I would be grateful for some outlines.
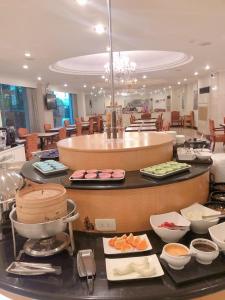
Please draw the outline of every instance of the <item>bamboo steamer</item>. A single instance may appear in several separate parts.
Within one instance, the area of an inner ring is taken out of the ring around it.
[[[51,183],[48,184],[32,185],[21,190],[16,193],[16,206],[17,218],[19,222],[28,224],[32,224],[41,223],[58,219],[67,215],[67,211],[66,190],[62,185]]]

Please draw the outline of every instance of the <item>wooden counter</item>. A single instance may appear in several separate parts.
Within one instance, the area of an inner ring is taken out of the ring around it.
[[[171,160],[173,149],[172,139],[168,134],[161,132],[133,132],[129,133],[124,133],[123,139],[112,140],[112,139],[108,140],[105,134],[99,134],[79,136],[59,141],[57,144],[59,152],[60,161],[68,166],[73,170],[80,169],[107,169],[105,168],[124,169],[127,171],[135,170],[155,164],[165,162]]]

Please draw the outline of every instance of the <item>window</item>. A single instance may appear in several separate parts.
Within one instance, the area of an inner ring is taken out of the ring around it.
[[[74,123],[73,110],[73,103],[71,97],[69,93],[61,92],[54,92],[54,93],[56,97],[57,105],[57,109],[54,109],[53,111],[54,125],[55,127],[59,127],[64,125],[64,120],[69,120],[72,125]]]
[[[26,88],[24,87],[15,86],[3,84],[0,84],[0,109],[1,113],[2,125],[3,127],[8,126],[15,126],[15,128],[24,127],[29,129],[29,121],[27,101]]]

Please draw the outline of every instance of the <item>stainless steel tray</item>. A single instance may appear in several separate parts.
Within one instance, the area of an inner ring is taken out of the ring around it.
[[[182,173],[186,171],[190,170],[191,166],[192,165],[188,165],[187,167],[174,171],[168,173],[163,175],[157,175],[150,172],[146,172],[145,169],[140,169],[140,173],[144,175],[149,176],[156,179],[163,179],[170,176],[177,174]]]
[[[44,171],[43,169],[39,168],[39,166],[35,163],[33,163],[33,167],[43,174],[46,175],[51,175],[58,174],[64,172],[68,170],[68,167],[64,166],[66,167],[62,169],[56,169],[49,171]]]

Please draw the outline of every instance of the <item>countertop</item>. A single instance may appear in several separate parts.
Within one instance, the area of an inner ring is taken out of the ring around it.
[[[204,164],[192,164],[190,171],[188,171],[162,179],[153,179],[149,177],[140,174],[139,170],[135,171],[130,171],[126,172],[126,176],[124,181],[118,182],[99,182],[71,183],[68,178],[72,172],[71,170],[60,174],[54,175],[49,176],[43,175],[38,171],[34,169],[32,165],[37,159],[25,163],[21,170],[21,174],[26,178],[34,182],[39,183],[48,183],[48,182],[61,184],[70,189],[88,189],[92,190],[107,189],[132,189],[150,187],[162,185],[175,183],[181,181],[188,180],[201,175],[205,173],[210,170],[210,165]]]
[[[46,275],[30,277],[26,277],[7,274],[5,271],[6,267],[13,261],[12,239],[10,233],[6,234],[5,239],[0,242],[0,253],[1,257],[0,264],[0,288],[18,294],[36,299],[45,300],[79,300],[83,299],[122,300],[166,300],[191,299],[202,296],[221,290],[225,289],[225,275],[204,279],[177,287],[165,271],[165,275],[159,278],[128,281],[111,283],[106,280],[105,257],[103,252],[102,237],[99,235],[88,233],[75,232],[75,242],[77,250],[84,249],[94,249],[97,271],[94,287],[94,291],[93,295],[88,295],[87,288],[85,280],[79,278],[76,267],[76,258],[71,256],[65,251],[60,254],[47,258],[32,258],[23,254],[22,261],[47,262],[62,266],[63,272],[60,276],[52,275]],[[151,231],[146,232],[154,249],[145,254],[160,254],[164,243]],[[182,242],[188,245],[192,239],[197,236],[189,232]],[[17,236],[17,240],[21,246],[25,240]]]

